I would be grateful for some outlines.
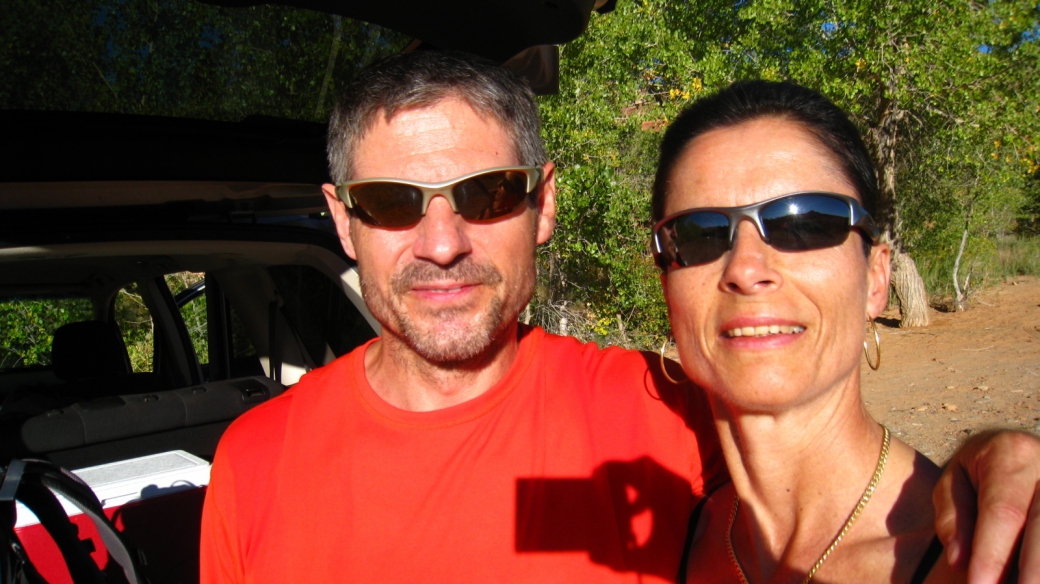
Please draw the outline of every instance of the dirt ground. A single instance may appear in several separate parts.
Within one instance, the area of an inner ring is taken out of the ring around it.
[[[1021,429],[1040,433],[1040,278],[1020,277],[973,296],[969,310],[959,313],[931,311],[931,325],[920,329],[898,329],[898,310],[887,311],[878,322],[882,345],[882,364],[879,371],[872,371],[863,364],[862,396],[872,414],[903,440],[941,465],[962,439],[978,430],[995,427]]]

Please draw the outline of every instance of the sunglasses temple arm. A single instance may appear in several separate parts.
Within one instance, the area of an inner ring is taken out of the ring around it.
[[[853,228],[854,227],[860,228],[863,232],[869,236],[873,244],[878,244],[880,237],[880,230],[877,224],[869,213],[864,209],[851,202],[850,203]]]
[[[528,193],[532,193],[536,191],[544,179],[544,170],[540,167],[535,167],[532,172],[528,173]]]
[[[341,186],[337,185],[336,190],[337,197],[344,203],[347,209],[353,209],[354,206],[352,198],[349,193],[349,190]]]

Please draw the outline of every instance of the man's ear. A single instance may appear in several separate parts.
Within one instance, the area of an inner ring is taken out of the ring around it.
[[[537,215],[536,240],[537,245],[545,243],[551,238],[556,223],[556,196],[555,173],[555,165],[550,161],[543,165],[544,178],[542,183],[541,190],[536,206]]]
[[[355,260],[357,259],[353,243],[351,237],[350,217],[345,205],[336,194],[335,186],[331,184],[322,184],[322,190],[325,197],[337,231],[342,247],[349,257]]]
[[[889,284],[891,275],[890,257],[891,253],[889,245],[885,243],[879,243],[871,248],[870,256],[868,258],[868,287],[867,310],[869,318],[876,318],[887,308]]]

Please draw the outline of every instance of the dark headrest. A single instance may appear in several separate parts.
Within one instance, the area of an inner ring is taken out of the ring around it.
[[[76,381],[84,379],[121,376],[132,373],[127,350],[117,327],[112,323],[97,321],[85,321],[65,325],[56,330],[54,334],[51,359],[55,376],[64,381]]]

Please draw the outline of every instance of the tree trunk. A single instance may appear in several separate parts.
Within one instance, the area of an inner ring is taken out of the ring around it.
[[[959,248],[956,256],[952,275],[955,292],[955,297],[954,302],[956,311],[961,312],[965,310],[965,295],[962,291],[959,282],[959,269],[961,260],[965,249],[969,231],[967,224],[963,231]]]
[[[960,312],[966,310],[966,298],[968,279],[965,280],[964,292],[959,285],[959,271],[960,263],[966,247],[975,201],[975,197],[971,197],[968,206],[965,224],[957,255],[956,256],[953,271],[953,282],[955,290],[955,311]]]
[[[898,237],[901,223],[895,198],[897,169],[896,159],[899,124],[906,114],[896,98],[896,80],[903,72],[900,68],[890,73],[889,79],[879,84],[879,116],[875,125],[867,130],[866,139],[873,151],[878,170],[880,200],[877,219],[884,228],[882,240],[890,245],[892,254],[892,285],[900,305],[900,328],[924,327],[929,324],[927,293],[914,261],[903,249]]]
[[[892,245],[892,285],[900,305],[900,328],[907,328],[922,327],[929,325],[928,302],[926,289],[917,269],[914,260],[897,245]]]

